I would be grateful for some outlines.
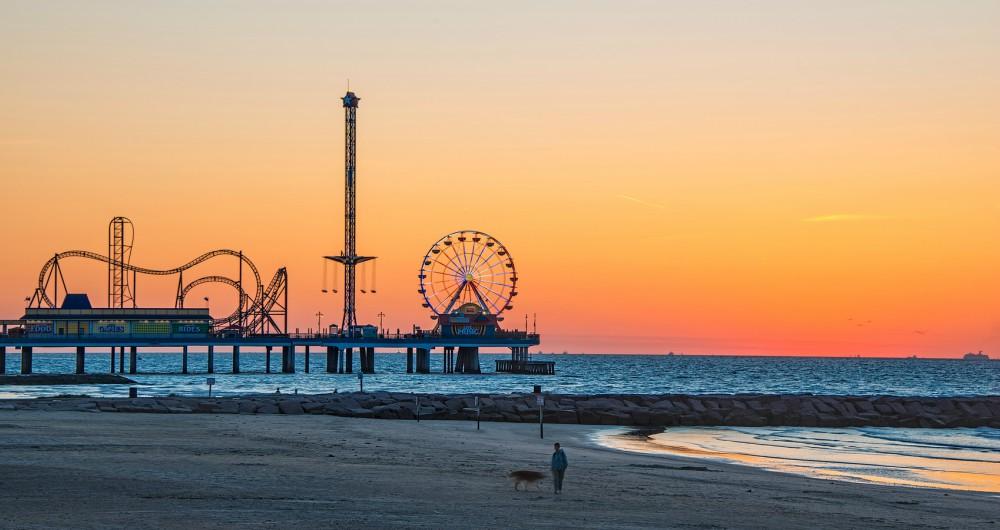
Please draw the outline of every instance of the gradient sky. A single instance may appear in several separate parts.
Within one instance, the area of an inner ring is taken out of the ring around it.
[[[361,295],[359,317],[368,322],[383,310],[390,329],[431,324],[416,292],[419,261],[433,241],[454,229],[475,228],[499,237],[512,251],[522,283],[508,325],[536,312],[545,351],[818,355],[955,356],[971,350],[1000,351],[1000,2],[440,2],[46,2],[6,0],[0,4],[0,202],[7,221],[0,264],[0,314],[16,319],[44,261],[59,250],[105,250],[108,219],[128,215],[136,225],[135,265],[170,268],[214,247],[243,249],[269,277],[279,265],[290,268],[293,327],[314,327],[318,309],[332,317],[341,310],[338,298],[322,294],[322,256],[342,248],[343,112],[339,99],[348,81],[359,96],[359,252],[379,256],[378,295]],[[71,289],[106,302],[104,267],[75,261],[64,266]],[[140,278],[137,292],[142,306],[171,306],[175,282]],[[234,295],[205,287],[215,313],[229,312]]]

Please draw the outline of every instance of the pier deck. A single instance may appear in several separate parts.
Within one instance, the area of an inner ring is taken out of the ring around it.
[[[219,347],[232,353],[232,373],[240,373],[240,353],[243,348],[265,348],[268,360],[274,348],[281,353],[281,372],[294,373],[296,352],[304,352],[306,359],[318,349],[327,356],[326,371],[330,373],[352,373],[354,369],[354,352],[358,351],[360,372],[375,373],[375,349],[406,349],[408,373],[430,373],[430,355],[436,347],[441,350],[444,373],[480,373],[478,348],[510,348],[513,359],[523,359],[529,347],[540,344],[539,334],[511,331],[489,336],[444,336],[433,333],[403,334],[383,334],[369,337],[316,334],[257,335],[242,337],[213,335],[198,337],[166,335],[155,337],[122,334],[105,337],[89,335],[31,337],[25,336],[0,335],[0,373],[6,372],[6,355],[19,350],[21,374],[31,374],[33,369],[33,353],[37,350],[76,350],[76,373],[83,373],[88,348],[100,348],[105,356],[110,348],[109,372],[138,374],[139,348],[182,347],[182,373],[188,373],[188,356],[190,348],[204,348],[207,352],[209,374],[215,371],[214,355]],[[554,373],[554,366],[544,373]],[[309,371],[308,361],[304,370]]]

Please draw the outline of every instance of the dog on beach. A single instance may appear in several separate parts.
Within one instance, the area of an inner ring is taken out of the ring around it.
[[[526,492],[529,485],[535,485],[536,489],[540,489],[539,483],[547,476],[544,473],[536,471],[526,470],[517,470],[509,473],[509,477],[514,484],[515,491],[519,491],[519,487],[523,482]]]

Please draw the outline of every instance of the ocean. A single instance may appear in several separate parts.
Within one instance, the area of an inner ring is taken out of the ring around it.
[[[530,392],[537,383],[546,392],[572,394],[654,394],[771,393],[794,394],[952,396],[1000,395],[1000,361],[917,359],[621,355],[533,355],[534,360],[556,361],[556,376],[509,375],[492,373],[495,359],[509,358],[509,354],[481,354],[482,375],[441,374],[441,354],[432,355],[432,374],[406,374],[404,354],[381,353],[376,356],[376,373],[364,375],[364,390],[440,393],[503,393]],[[244,350],[241,354],[241,374],[231,374],[231,358],[228,352],[216,352],[213,396],[274,392],[324,393],[359,389],[358,374],[325,374],[325,353],[313,353],[310,374],[304,373],[304,353],[296,355],[296,374],[280,374],[280,354],[272,355],[272,374],[264,373],[264,355]],[[138,375],[125,375],[140,383],[139,395],[202,395],[206,393],[206,353],[189,353],[190,375],[180,375],[180,352],[140,353]],[[65,394],[85,394],[95,396],[127,396],[126,385],[81,385],[77,386],[7,386],[0,390],[0,397],[32,397]],[[75,360],[72,353],[35,353],[33,367],[35,373],[73,373]],[[108,373],[108,353],[88,352],[86,364],[87,373]],[[7,353],[7,373],[19,372],[19,355]]]

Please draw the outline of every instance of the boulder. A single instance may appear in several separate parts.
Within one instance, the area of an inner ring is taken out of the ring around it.
[[[399,410],[401,409],[401,405],[397,403],[382,405],[374,407],[371,411],[373,417],[383,419],[397,419],[399,416]]]
[[[272,402],[263,402],[258,405],[255,411],[258,414],[277,414],[280,412],[278,407]]]
[[[635,425],[646,426],[650,425],[652,420],[652,414],[648,408],[642,407],[636,407],[628,411],[631,417],[631,423]]]
[[[305,402],[301,403],[302,410],[306,413],[322,413],[325,405],[320,402]]]
[[[283,400],[278,403],[278,408],[282,414],[295,415],[299,415],[305,413],[299,401],[291,400]]]
[[[693,412],[698,413],[705,413],[706,409],[700,400],[693,398],[688,398],[687,402]]]
[[[667,399],[663,399],[655,402],[650,406],[650,408],[658,410],[673,411],[678,410],[671,401]]]

